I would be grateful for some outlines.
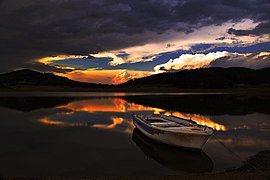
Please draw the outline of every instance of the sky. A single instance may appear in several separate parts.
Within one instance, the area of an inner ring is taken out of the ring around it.
[[[18,69],[27,68],[43,72],[49,72],[75,80],[79,81],[96,83],[119,84],[132,79],[159,73],[189,69],[215,67],[244,67],[256,69],[270,67],[270,0],[0,0],[0,74]]]

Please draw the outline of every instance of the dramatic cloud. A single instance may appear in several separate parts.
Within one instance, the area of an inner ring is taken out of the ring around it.
[[[261,68],[269,66],[268,56],[270,47],[270,42],[254,44],[248,46],[230,45],[224,44],[224,46],[215,44],[197,44],[186,50],[180,50],[158,54],[157,56],[147,58],[137,62],[127,62],[116,65],[110,65],[114,61],[113,57],[109,57],[102,53],[95,56],[91,55],[84,56],[78,55],[62,55],[46,57],[36,60],[32,67],[44,66],[42,68],[56,73],[59,75],[68,77],[75,80],[82,81],[99,83],[120,84],[130,79],[139,78],[145,76],[170,70],[193,69],[203,67],[210,67],[214,66],[225,67],[238,66],[254,68]],[[132,55],[124,51],[118,51],[114,54],[119,58],[126,60]],[[247,57],[252,59],[248,61]]]
[[[266,67],[270,67],[270,52],[260,52],[262,53],[254,54],[251,53],[247,54],[230,54],[230,56],[224,57],[211,62],[209,66],[212,67],[245,67],[254,69],[258,69]]]
[[[164,64],[159,65],[154,68],[155,71],[157,72],[162,71],[173,70],[192,69],[200,68],[209,66],[210,63],[215,60],[229,55],[229,53],[225,51],[221,52],[211,53],[206,54],[194,54],[196,55],[190,54],[184,54],[182,55],[178,58],[169,60],[169,61]]]
[[[198,68],[213,67],[244,67],[256,69],[270,66],[270,52],[262,52],[257,54],[251,53],[239,54],[241,53],[232,53],[225,51],[221,52],[214,52],[206,54],[184,54],[179,57],[175,59],[171,59],[167,62],[166,63],[155,66],[154,70],[157,72],[161,72],[175,70],[194,69]]]
[[[225,34],[227,29],[233,25],[236,27],[246,28],[244,29],[254,28],[257,24],[250,20],[246,19],[242,21],[235,24],[233,23],[225,23],[220,26],[208,26],[201,28],[194,32],[187,34],[179,32],[171,32],[167,34],[159,35],[159,42],[150,43],[143,45],[134,46],[117,50],[106,51],[88,55],[93,58],[110,59],[109,66],[116,66],[121,64],[130,63],[144,62],[151,61],[163,53],[175,51],[181,49],[188,49],[192,47],[192,45],[200,43],[215,43],[220,35],[220,33]],[[49,64],[55,61],[70,59],[79,58],[86,58],[89,56],[69,55],[61,55],[57,56],[49,57],[42,58],[36,61],[45,64]],[[241,39],[236,40],[236,38],[224,38],[222,42],[228,44],[243,43],[248,43],[253,42],[258,40],[258,37],[241,37]],[[262,41],[267,40],[265,37]],[[157,36],[155,39],[157,40]]]
[[[81,0],[1,0],[0,5],[0,71],[2,72],[16,68],[29,67],[38,67],[32,61],[40,58],[61,55],[87,55],[99,52],[99,55],[113,58],[109,65],[116,65],[129,62],[150,61],[160,53],[172,51],[179,49],[187,48],[196,43],[210,43],[206,40],[211,36],[210,42],[220,41],[223,43],[248,43],[269,40],[269,28],[268,28],[270,4],[268,0],[261,0],[257,1],[251,0],[191,0],[187,1],[183,0],[139,0],[133,1],[117,0],[93,0],[89,1]],[[241,37],[237,35],[237,30],[250,31],[251,36]],[[125,58],[115,55],[122,49],[130,55]],[[40,70],[47,69],[45,66],[39,66]],[[236,27],[238,23],[242,23],[242,27]],[[228,35],[226,31],[231,28]],[[223,30],[217,30],[219,26]],[[189,34],[192,34],[193,40]]]
[[[228,33],[231,34],[233,34],[239,36],[258,35],[256,36],[260,35],[264,35],[269,36],[270,32],[270,20],[269,22],[261,23],[255,27],[256,28],[246,30],[244,29],[238,29],[232,28],[228,29]]]

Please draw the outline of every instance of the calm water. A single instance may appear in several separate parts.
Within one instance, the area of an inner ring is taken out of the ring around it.
[[[261,151],[270,149],[270,99],[266,97],[246,97],[217,94],[150,94],[98,93],[31,93],[13,94],[1,93],[0,98],[0,139],[1,143],[0,150],[0,176],[77,176],[108,175],[138,176],[153,175],[168,175],[225,171],[226,170],[239,167],[251,156]],[[158,143],[147,138],[134,128],[131,118],[132,113],[144,114],[163,113],[192,119],[198,123],[210,126],[215,129],[214,135],[209,139],[202,152],[196,152],[172,147]]]

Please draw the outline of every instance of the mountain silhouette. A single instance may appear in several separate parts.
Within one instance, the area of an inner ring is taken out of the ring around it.
[[[175,72],[170,72],[153,75],[137,79],[126,81],[128,82],[118,85],[110,85],[80,82],[76,81],[50,73],[43,73],[27,69],[20,70],[0,75],[0,89],[15,89],[13,90],[25,89],[52,90],[58,88],[62,88],[62,90],[72,90],[75,88],[79,89],[105,91],[133,91],[144,89],[148,91],[159,91],[159,89],[207,89],[225,89],[248,88],[266,88],[270,87],[270,68],[267,68],[255,70],[251,69],[238,67],[224,68],[205,68],[190,70],[186,70]]]
[[[0,87],[5,88],[19,88],[30,87],[37,88],[41,86],[47,86],[52,88],[59,87],[67,87],[72,88],[76,87],[83,88],[103,88],[109,86],[107,85],[90,83],[80,82],[68,79],[68,78],[55,75],[51,73],[43,73],[27,69],[21,69],[23,70],[19,70],[8,73],[2,74],[0,76]]]
[[[207,89],[220,89],[233,88],[260,87],[270,87],[270,68],[267,68],[256,70],[245,68],[238,67],[226,68],[216,68],[205,68],[190,70],[186,70],[175,72],[170,72],[153,75],[145,77],[139,79],[131,80],[121,85],[121,86],[126,87],[136,87],[144,85],[148,86],[163,87],[170,87],[186,89],[192,89],[196,88]]]

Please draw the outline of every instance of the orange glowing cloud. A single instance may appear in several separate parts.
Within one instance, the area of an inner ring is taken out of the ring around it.
[[[112,80],[112,83],[115,84],[120,84],[125,82],[129,80],[143,77],[151,75],[152,73],[148,71],[147,72],[143,71],[133,71],[123,70],[121,71],[117,74],[115,76]]]
[[[75,70],[71,72],[63,73],[54,73],[57,75],[66,77],[73,80],[84,82],[98,83],[113,84],[118,84],[123,83],[131,79],[143,77],[149,75],[150,75],[154,72],[148,71],[142,71],[122,70],[103,70],[90,69],[86,70]]]
[[[67,59],[82,58],[86,58],[89,56],[75,55],[59,55],[55,56],[45,57],[35,60],[35,62],[47,65],[49,65],[55,61],[63,60]]]

